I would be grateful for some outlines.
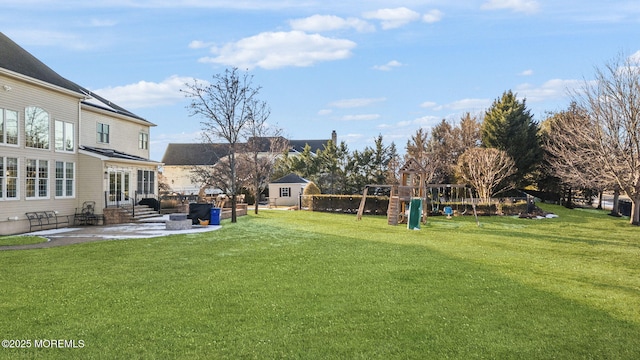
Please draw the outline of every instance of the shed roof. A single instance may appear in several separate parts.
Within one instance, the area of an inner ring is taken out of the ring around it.
[[[304,184],[310,182],[294,173],[291,173],[281,178],[271,182],[273,184]]]

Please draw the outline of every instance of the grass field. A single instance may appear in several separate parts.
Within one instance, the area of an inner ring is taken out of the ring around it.
[[[0,339],[31,340],[31,348],[0,349],[0,358],[211,359],[229,358],[370,359],[494,358],[499,359],[640,359],[640,228],[629,226],[627,220],[609,217],[603,212],[545,207],[561,216],[555,219],[527,220],[508,217],[483,217],[479,228],[472,217],[433,217],[419,232],[386,225],[386,218],[368,217],[356,222],[355,216],[271,210],[240,218],[236,225],[223,221],[221,230],[203,234],[179,235],[143,240],[108,241],[37,250],[0,251]],[[36,339],[74,340],[76,348],[34,348]]]

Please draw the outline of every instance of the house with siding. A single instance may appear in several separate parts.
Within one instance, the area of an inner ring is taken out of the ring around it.
[[[105,208],[133,201],[138,197],[154,197],[157,193],[157,171],[160,163],[149,159],[150,130],[154,124],[61,76],[0,32],[0,236],[29,231],[29,223],[24,213],[31,211],[54,211],[60,216],[72,215],[87,201],[95,201],[95,212],[100,215]]]

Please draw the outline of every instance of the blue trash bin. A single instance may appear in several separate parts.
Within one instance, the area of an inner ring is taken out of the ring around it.
[[[210,225],[220,225],[221,212],[221,208],[212,207],[210,211]]]

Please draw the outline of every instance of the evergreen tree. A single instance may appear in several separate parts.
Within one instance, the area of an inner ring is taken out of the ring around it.
[[[490,109],[488,109],[481,127],[482,146],[490,148],[495,148],[506,151],[509,156],[513,159],[517,168],[517,172],[512,179],[519,188],[530,184],[534,172],[542,159],[542,153],[541,143],[538,132],[539,127],[526,107],[525,100],[520,102],[510,90],[503,93],[502,97],[494,101]]]
[[[319,171],[317,172],[318,176],[317,183],[320,188],[324,190],[325,193],[334,194],[339,194],[344,192],[345,179],[345,170],[349,152],[346,143],[342,142],[338,145],[334,144],[331,140],[325,145],[323,150],[318,152],[317,157]]]
[[[386,147],[383,142],[383,136],[379,135],[375,140],[374,147],[371,151],[372,153],[372,161],[370,169],[370,183],[375,184],[385,184],[390,161],[397,155],[395,152],[395,146],[393,143]]]

